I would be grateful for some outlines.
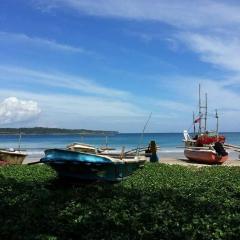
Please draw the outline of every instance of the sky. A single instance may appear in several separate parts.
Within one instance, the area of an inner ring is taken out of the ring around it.
[[[220,131],[240,131],[240,11],[240,2],[229,0],[180,0],[29,0],[0,0],[0,127],[32,127],[37,126],[50,127],[113,130],[121,132],[141,132],[151,112],[152,116],[145,132],[180,132],[191,127],[193,111],[198,112],[198,85],[201,84],[202,96],[207,92],[208,98],[209,116],[213,116],[215,109],[219,111]],[[215,118],[210,118],[208,124],[209,130],[215,129]]]

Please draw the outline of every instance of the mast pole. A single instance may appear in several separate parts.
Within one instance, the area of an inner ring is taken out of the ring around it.
[[[22,138],[21,133],[21,128],[19,128],[19,135],[18,144],[18,148],[19,152],[21,148],[21,136]]]
[[[216,121],[217,119],[216,128],[216,132],[218,136],[219,124],[219,118],[217,108],[216,110]]]
[[[207,102],[207,93],[205,93],[205,124],[204,129],[206,133],[207,127],[207,111],[208,107]]]
[[[108,136],[106,134],[105,138],[106,144],[106,149],[108,146]]]
[[[202,119],[201,113],[202,115],[201,110],[201,86],[199,83],[199,134],[201,134],[201,127],[202,129],[201,122],[201,117]]]
[[[196,133],[195,119],[195,113],[193,111],[193,119],[194,133],[194,137]]]

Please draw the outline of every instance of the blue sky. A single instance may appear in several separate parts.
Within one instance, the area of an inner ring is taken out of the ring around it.
[[[208,92],[210,113],[219,108],[220,120],[220,130],[225,131],[239,131],[240,107],[240,41],[239,22],[240,4],[236,1],[194,1],[186,0],[180,1],[152,0],[36,0],[1,0],[0,5],[0,117],[1,127],[39,126],[115,130],[122,132],[141,132],[150,112],[153,113],[147,132],[179,132],[190,127],[192,119],[192,111],[197,111],[198,85],[200,82],[204,92]],[[208,127],[214,129],[214,120],[210,120]]]

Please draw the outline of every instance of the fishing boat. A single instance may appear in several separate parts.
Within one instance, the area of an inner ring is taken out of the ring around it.
[[[77,179],[82,180],[92,180],[115,181],[119,181],[125,178],[130,175],[136,170],[140,167],[143,166],[147,159],[145,156],[136,156],[130,159],[122,158],[113,158],[105,155],[67,150],[59,149],[46,149],[44,157],[40,159],[40,162],[46,164],[50,166],[58,173],[59,177],[65,177]]]
[[[67,148],[68,150],[80,152],[90,153],[97,154],[95,153],[100,153],[100,151],[95,147],[91,145],[82,143],[73,143],[67,146]]]
[[[18,150],[12,148],[6,149],[0,149],[0,165],[20,164],[23,162],[27,155],[27,153],[19,149],[21,149],[21,130],[19,129],[18,147]]]
[[[141,156],[145,156],[150,158],[152,154],[151,151],[148,150],[149,146],[144,147],[140,147],[129,150],[124,152],[124,148],[120,151],[118,151],[114,148],[108,146],[99,148],[95,147],[95,146],[83,143],[73,143],[69,145],[65,148],[68,150],[79,152],[90,153],[103,155],[108,156],[114,158],[118,158],[122,155],[124,155],[124,158],[132,158],[136,156],[136,154],[140,155]],[[158,147],[157,147],[158,149],[160,148]]]
[[[108,146],[108,136],[105,136],[105,146],[100,147],[100,149],[98,150],[106,152],[106,151],[110,152],[109,151],[117,150],[115,148],[111,147]]]
[[[221,164],[228,159],[228,154],[226,151],[224,146],[225,138],[223,135],[219,135],[218,130],[218,116],[217,109],[215,116],[217,120],[217,124],[216,131],[211,132],[207,131],[207,115],[208,117],[207,108],[207,94],[205,94],[205,104],[206,105],[202,106],[201,99],[201,87],[199,84],[199,114],[196,119],[194,113],[193,116],[194,136],[193,138],[189,135],[187,130],[183,131],[185,147],[184,152],[185,157],[191,161],[200,163],[213,164]],[[195,123],[198,123],[199,128],[197,134]]]
[[[4,150],[0,150],[0,165],[18,164],[22,164],[27,155],[27,154],[21,151],[12,149],[2,149]]]

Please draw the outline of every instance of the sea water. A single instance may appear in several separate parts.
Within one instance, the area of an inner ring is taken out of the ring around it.
[[[145,133],[142,137],[142,134],[134,133],[125,133],[123,134],[119,134],[112,136],[107,136],[107,145],[114,148],[119,151],[124,147],[125,151],[139,147],[147,146],[151,140],[154,140],[160,148],[159,153],[160,157],[183,157],[183,133]],[[106,136],[82,136],[77,134],[75,135],[21,135],[20,148],[27,151],[28,155],[32,156],[37,155],[43,155],[45,149],[52,148],[64,148],[68,145],[75,142],[79,142],[93,145],[99,147],[106,146]],[[0,135],[0,148],[12,148],[17,149],[19,146],[19,135]],[[240,146],[240,133],[234,133],[222,133],[226,138],[227,143]]]

